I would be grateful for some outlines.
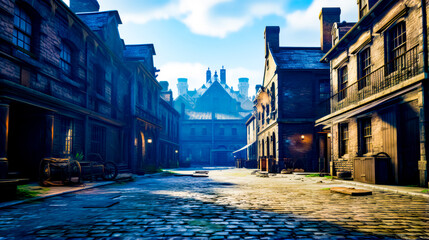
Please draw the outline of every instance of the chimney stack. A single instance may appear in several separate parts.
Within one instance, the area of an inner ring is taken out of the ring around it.
[[[70,0],[70,8],[74,13],[85,12],[98,12],[100,8],[100,6],[97,0]]]
[[[178,90],[178,94],[179,96],[182,95],[186,95],[188,92],[188,79],[186,78],[178,78],[178,82],[177,86]]]
[[[162,91],[166,92],[167,91],[168,91],[169,84],[168,81],[161,81],[159,82],[162,88]]]
[[[211,72],[209,67],[208,70],[206,72],[206,83],[212,82],[211,81]]]
[[[328,52],[332,47],[332,28],[334,23],[339,22],[340,22],[341,9],[339,8],[322,8],[322,9],[319,15],[320,25],[320,32],[321,48],[323,52]]]
[[[220,76],[221,84],[226,84],[226,68],[225,70],[223,65],[222,68],[220,71]]]
[[[275,52],[279,50],[279,39],[280,27],[278,26],[266,26],[264,36],[265,34],[265,56],[267,56],[269,48],[270,48]]]

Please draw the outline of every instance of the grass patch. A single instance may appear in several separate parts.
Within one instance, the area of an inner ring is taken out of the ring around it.
[[[160,168],[154,165],[148,165],[144,167],[144,172],[149,174],[154,173],[159,173],[163,172],[163,169]]]
[[[193,226],[197,226],[207,228],[211,230],[220,230],[224,229],[224,226],[222,226],[219,224],[213,224],[207,221],[203,220],[192,220],[188,222],[188,225]]]
[[[333,176],[326,175],[328,176],[323,176],[328,179],[333,179]]]
[[[320,190],[330,190],[330,188],[323,188]]]
[[[320,177],[320,174],[308,174],[310,175],[306,175],[305,177]]]
[[[425,189],[420,192],[424,193],[429,193],[429,189]]]
[[[16,195],[17,193],[17,199],[22,199],[33,198],[45,193],[49,191],[51,189],[49,188],[42,188],[42,187],[34,189],[35,188],[28,185],[19,185],[21,186],[17,186],[17,190]]]

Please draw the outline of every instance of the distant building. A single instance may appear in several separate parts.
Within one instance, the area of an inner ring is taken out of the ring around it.
[[[331,104],[329,113],[315,121],[318,127],[322,126],[327,137],[321,143],[321,149],[327,157],[330,164],[331,175],[343,176],[347,174],[357,181],[375,183],[428,186],[427,170],[428,136],[428,96],[428,64],[427,15],[428,7],[425,1],[416,0],[404,1],[372,0],[366,1],[358,0],[359,19],[358,23],[339,23],[339,9],[334,13],[337,17],[332,29],[326,33],[326,42],[334,40],[334,46],[323,56],[322,61],[330,63],[331,69],[330,87],[332,92],[329,100]],[[323,8],[321,16],[333,10]],[[321,17],[322,25],[332,26],[332,22],[324,23]]]
[[[177,84],[179,95],[174,101],[175,109],[181,113],[180,128],[180,142],[181,144],[180,157],[181,162],[199,165],[233,165],[233,159],[232,152],[246,145],[246,130],[245,123],[253,107],[253,105],[247,95],[249,86],[247,78],[239,78],[239,91],[236,91],[226,83],[226,69],[222,68],[219,76],[216,70],[213,75],[209,68],[206,73],[206,80],[200,89],[188,90],[187,78],[179,78]]]
[[[274,27],[266,27],[265,34],[265,72],[262,86],[259,90],[254,101],[255,107],[256,129],[257,133],[259,166],[262,171],[277,172],[286,168],[302,168],[306,171],[316,171],[321,170],[318,165],[317,132],[313,127],[319,110],[319,103],[329,98],[329,64],[318,62],[323,56],[322,48],[312,47],[279,47],[279,37],[280,27]]]

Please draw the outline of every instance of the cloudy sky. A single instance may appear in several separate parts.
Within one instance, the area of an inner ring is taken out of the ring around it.
[[[264,32],[265,26],[280,26],[280,46],[320,46],[318,15],[322,7],[342,7],[341,21],[357,21],[357,9],[356,0],[120,0],[98,0],[102,10],[118,10],[123,23],[120,27],[120,34],[127,44],[154,43],[156,52],[155,61],[156,67],[161,70],[157,79],[169,81],[171,89],[177,97],[177,78],[189,78],[190,89],[199,88],[205,82],[205,72],[209,66],[211,70],[219,70],[223,65],[227,70],[227,83],[237,89],[238,77],[249,77],[251,86],[250,94],[254,94],[254,85],[262,82],[264,63]]]

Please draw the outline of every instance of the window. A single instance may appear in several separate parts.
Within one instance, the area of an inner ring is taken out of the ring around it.
[[[70,155],[72,151],[72,146],[73,132],[73,128],[72,121],[69,119],[62,119],[61,124],[61,132],[63,136],[62,137],[64,143],[63,154],[66,155]]]
[[[93,153],[97,153],[101,155],[103,159],[107,159],[105,157],[106,148],[105,146],[106,128],[98,125],[92,125],[91,132],[91,152]]]
[[[195,128],[191,128],[190,130],[190,134],[193,135],[197,134],[196,133]]]
[[[101,95],[104,96],[105,88],[105,72],[103,68],[98,65],[95,65],[94,68],[94,76],[96,92]]]
[[[348,153],[348,138],[349,140],[348,124],[346,123],[342,124],[341,123],[339,127],[340,143],[340,157]]]
[[[152,92],[151,94],[150,90],[148,90],[148,100],[147,104],[148,102],[147,106],[149,110],[152,110]]]
[[[17,6],[16,5],[14,12],[14,24],[13,37],[12,39],[14,44],[19,47],[27,51],[31,51],[32,26],[32,21],[28,14],[21,8]]]
[[[369,47],[360,52],[359,57],[359,76],[358,89],[360,90],[364,88],[369,85],[370,76],[371,70],[371,62],[370,49]]]
[[[406,59],[405,60],[404,55],[406,51],[406,29],[405,22],[401,22],[397,24],[389,31],[389,48],[388,53],[389,59],[388,59],[391,66],[389,69],[392,72],[399,70],[400,70],[405,63]]]
[[[371,118],[365,118],[361,120],[360,125],[361,130],[360,133],[360,144],[361,148],[360,149],[362,154],[364,154],[372,152],[372,137],[371,122]]]
[[[223,127],[218,130],[220,130],[219,134],[222,135],[226,134],[225,133],[225,129]]]
[[[71,75],[71,48],[67,45],[65,43],[61,43],[60,63],[60,66],[63,72],[68,75]]]
[[[232,128],[232,135],[237,135],[237,128]]]
[[[328,99],[330,96],[330,83],[329,79],[323,79],[319,81],[319,98],[321,101],[324,100]]]
[[[338,90],[338,100],[342,100],[347,97],[347,92],[348,76],[348,69],[347,65],[339,69],[339,73]]]
[[[359,5],[359,17],[361,18],[367,14],[368,10],[368,0],[360,0]]]

